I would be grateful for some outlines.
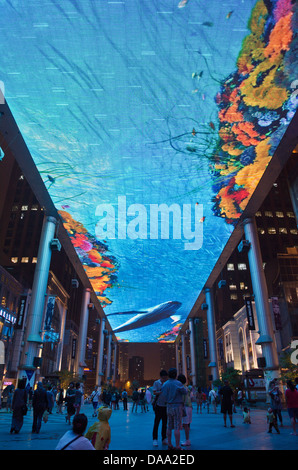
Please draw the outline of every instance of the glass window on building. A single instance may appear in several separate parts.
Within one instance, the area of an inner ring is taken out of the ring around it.
[[[241,349],[241,360],[244,361],[245,361],[245,356],[246,358],[245,354],[245,350],[243,346]]]
[[[232,263],[228,263],[227,266],[227,270],[230,271],[234,271],[234,264]]]
[[[276,234],[276,229],[273,227],[269,227],[268,230],[268,234]]]
[[[246,263],[238,263],[238,270],[247,270],[247,266]]]

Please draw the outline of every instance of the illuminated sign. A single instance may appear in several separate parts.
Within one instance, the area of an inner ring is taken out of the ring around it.
[[[4,308],[0,308],[0,318],[1,318],[10,323],[14,324],[16,321],[16,317],[10,313],[10,311]]]
[[[26,2],[2,2],[1,17],[1,81],[5,87],[5,97],[40,173],[108,319],[119,340],[132,342],[173,341],[196,301],[245,208],[272,158],[297,108],[294,35],[294,4],[289,0],[207,2],[168,0],[155,1],[127,0],[120,2],[59,0]]]

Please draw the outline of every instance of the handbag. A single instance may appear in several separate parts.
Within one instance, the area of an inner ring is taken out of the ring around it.
[[[48,414],[49,414],[47,410],[43,413],[43,417],[42,418],[44,423],[47,423],[48,419]]]
[[[152,403],[153,410],[155,411],[157,406],[157,401],[158,397],[156,394]]]

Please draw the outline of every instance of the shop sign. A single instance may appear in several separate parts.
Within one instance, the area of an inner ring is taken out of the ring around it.
[[[254,316],[253,313],[252,302],[250,297],[247,297],[243,300],[245,300],[246,310],[247,318],[248,322],[248,326],[249,330],[255,330]]]
[[[4,308],[1,308],[0,311],[0,317],[1,317],[5,320],[10,323],[15,324],[16,320],[16,317],[10,313],[10,311]]]
[[[27,295],[23,295],[20,297],[19,306],[17,320],[16,319],[15,328],[18,329],[22,329],[24,320],[25,311],[27,299]]]

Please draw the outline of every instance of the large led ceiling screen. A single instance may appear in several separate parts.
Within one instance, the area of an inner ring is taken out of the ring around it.
[[[271,159],[297,108],[297,34],[297,14],[290,0],[230,1],[204,0],[54,0],[42,1],[0,0],[1,9],[0,24],[1,77],[7,101],[40,173],[118,340],[133,342],[172,342],[187,317]]]

